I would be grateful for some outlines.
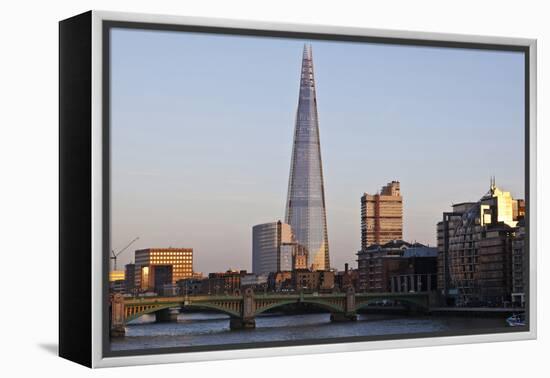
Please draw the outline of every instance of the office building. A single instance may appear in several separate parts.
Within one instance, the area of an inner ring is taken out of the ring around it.
[[[292,256],[295,250],[292,231],[290,225],[278,221],[274,222],[261,224],[253,227],[252,248],[253,252],[252,257],[253,274],[266,274],[283,270],[291,270]]]
[[[381,192],[373,195],[365,193],[361,198],[361,248],[365,249],[373,244],[381,245],[389,242],[392,240],[399,240],[403,239],[403,201],[400,189],[400,183],[397,181],[392,181],[382,188]]]
[[[135,251],[135,268],[136,286],[139,290],[144,292],[154,290],[158,293],[162,291],[165,284],[175,284],[178,280],[193,277],[193,248],[150,248]]]

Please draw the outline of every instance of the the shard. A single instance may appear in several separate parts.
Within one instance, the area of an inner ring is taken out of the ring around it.
[[[311,46],[305,45],[303,53],[298,104],[296,116],[293,149],[291,163],[285,218],[286,223],[291,225],[295,239],[307,252],[308,267],[314,270],[329,270],[330,266],[325,204],[324,184],[321,157],[318,119],[315,82]]]

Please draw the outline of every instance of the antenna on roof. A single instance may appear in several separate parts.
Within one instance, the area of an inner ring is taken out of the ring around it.
[[[493,193],[496,188],[496,178],[495,176],[491,176],[490,185],[491,193],[492,191]]]

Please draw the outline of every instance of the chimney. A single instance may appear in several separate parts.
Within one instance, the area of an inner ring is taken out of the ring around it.
[[[345,263],[345,272],[347,275],[348,271],[348,263]]]

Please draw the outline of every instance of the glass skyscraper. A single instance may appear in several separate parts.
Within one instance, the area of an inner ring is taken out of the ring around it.
[[[268,274],[272,272],[285,271],[290,271],[292,266],[289,267],[288,261],[292,262],[293,240],[291,226],[280,221],[254,225],[252,229],[253,236],[252,238],[253,242],[252,269],[254,274]],[[289,248],[286,247],[291,247],[290,259],[287,252]]]
[[[326,270],[330,268],[328,239],[325,206],[324,184],[321,159],[317,106],[312,54],[311,46],[305,45],[303,53],[298,106],[295,125],[294,139],[287,198],[285,222],[291,226],[297,243],[304,247],[307,252],[308,267],[314,270]]]

